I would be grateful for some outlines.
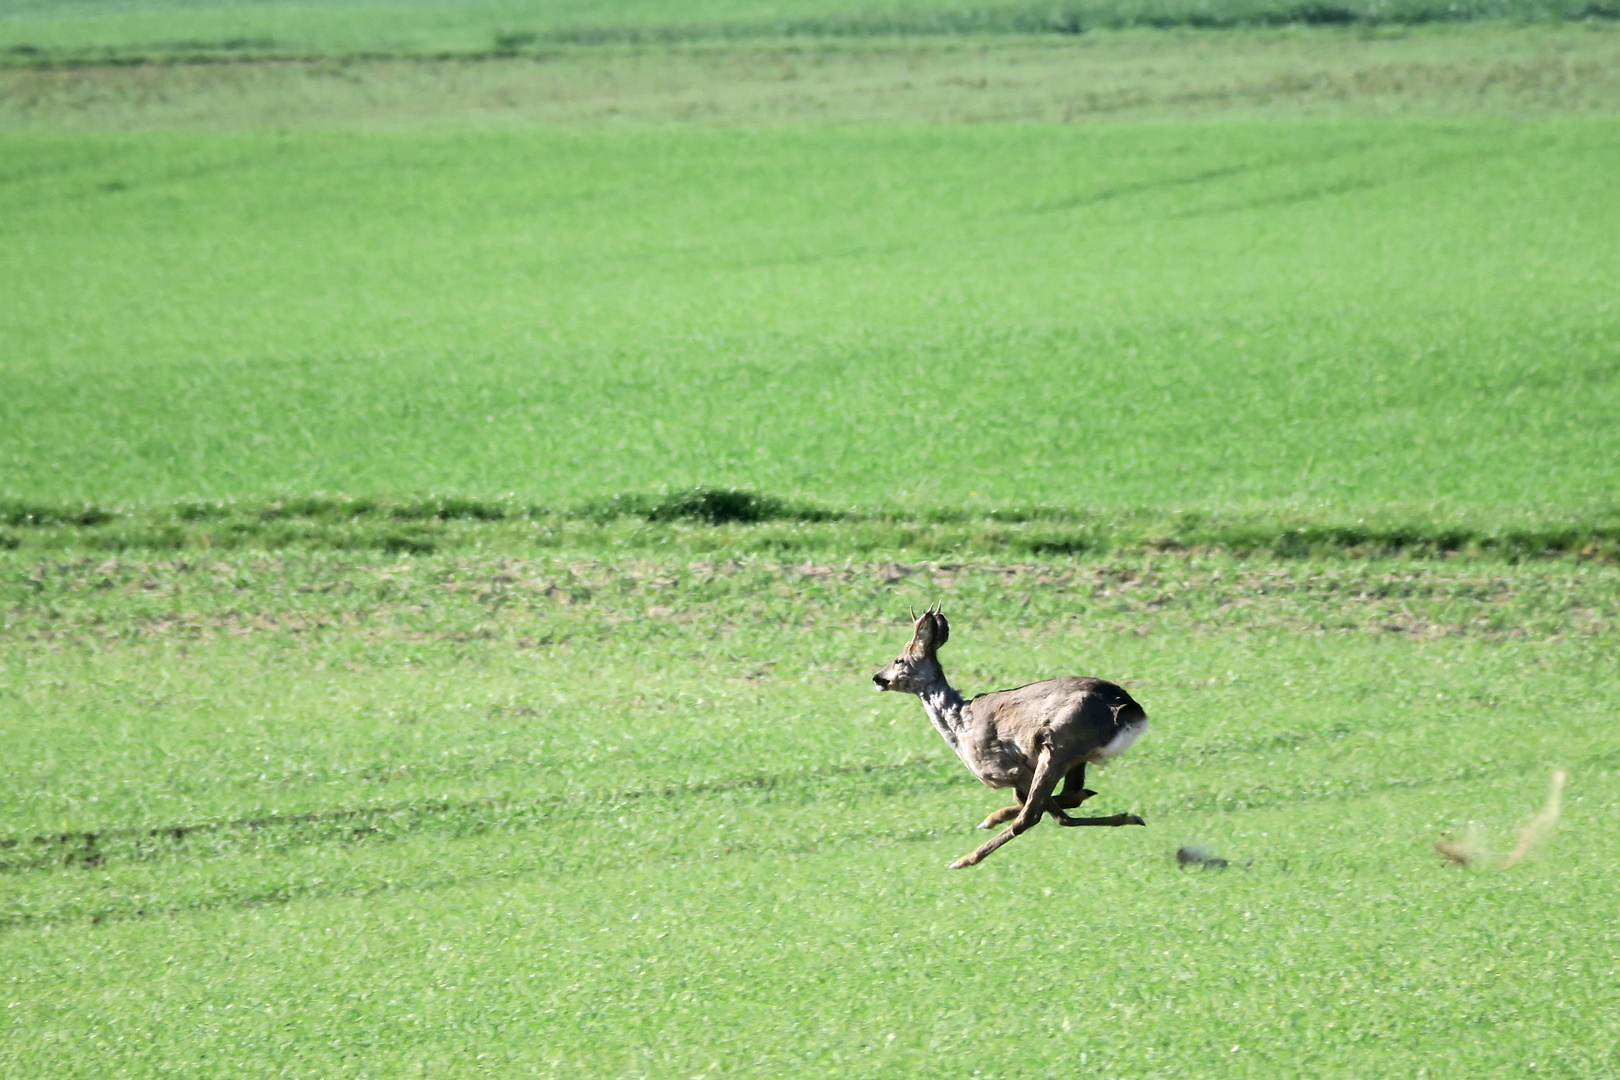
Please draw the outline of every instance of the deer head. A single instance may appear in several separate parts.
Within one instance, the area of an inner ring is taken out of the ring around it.
[[[873,676],[873,682],[879,691],[889,690],[908,693],[920,693],[944,680],[944,673],[937,659],[937,650],[947,642],[949,635],[949,623],[937,605],[915,618],[912,638],[894,661]]]

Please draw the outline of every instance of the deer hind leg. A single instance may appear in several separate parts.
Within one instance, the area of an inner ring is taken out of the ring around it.
[[[1052,793],[1063,774],[1054,766],[1052,753],[1049,747],[1042,750],[1029,791],[1018,810],[1016,818],[1010,826],[969,854],[950,863],[948,868],[957,869],[975,865],[1001,846],[1039,822],[1049,805]]]
[[[1086,761],[1081,760],[1070,769],[1063,782],[1063,790],[1055,794],[1051,800],[1057,809],[1051,811],[1053,818],[1058,821],[1073,820],[1062,814],[1062,810],[1073,809],[1097,793],[1084,787]],[[1021,810],[1026,793],[1020,792],[1020,803],[993,812],[976,827],[985,831],[1015,818]]]
[[[1086,762],[1082,760],[1072,767],[1065,779],[1063,791],[1053,796],[1048,805],[1048,813],[1061,826],[1106,826],[1145,825],[1143,819],[1134,814],[1121,814],[1091,818],[1074,818],[1064,811],[1076,807],[1097,793],[1083,787]]]
[[[1062,811],[1075,808],[1098,793],[1085,788],[1086,761],[1082,759],[1072,766],[1063,779],[1062,790],[1052,796],[1048,810],[1054,821],[1064,825],[1080,824]],[[993,812],[976,827],[985,830],[1016,818],[1022,808],[1026,793],[1019,791],[1020,803]]]
[[[1061,811],[1075,808],[1097,793],[1084,787],[1086,762],[1083,758],[1072,766],[1065,778],[1062,791],[1053,796],[1052,801],[1054,807],[1051,811],[1053,818],[1061,823],[1069,819]]]
[[[1071,817],[1058,808],[1053,808],[1049,811],[1060,826],[1092,826],[1113,827],[1131,825],[1145,825],[1145,820],[1136,814],[1124,813],[1106,816],[1081,818]]]
[[[1070,768],[1065,778],[1062,791],[1054,795],[1054,800],[1061,809],[1073,809],[1097,793],[1085,788],[1085,777],[1087,762],[1082,758]]]

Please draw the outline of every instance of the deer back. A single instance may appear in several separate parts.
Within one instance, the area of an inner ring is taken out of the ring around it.
[[[1146,720],[1145,710],[1120,686],[1102,679],[1081,677],[1064,677],[980,695],[970,702],[975,728],[982,727],[997,742],[1016,745],[1027,752],[1046,742],[1063,757],[1086,758],[1110,745],[1123,728],[1140,725]]]

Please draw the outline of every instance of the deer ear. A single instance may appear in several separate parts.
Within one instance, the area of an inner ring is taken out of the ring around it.
[[[918,649],[925,653],[931,654],[947,642],[949,634],[949,625],[943,615],[935,608],[930,608],[916,621],[913,642]]]
[[[912,644],[917,650],[923,653],[929,653],[938,647],[937,634],[937,629],[933,619],[933,611],[926,611],[915,620]]]

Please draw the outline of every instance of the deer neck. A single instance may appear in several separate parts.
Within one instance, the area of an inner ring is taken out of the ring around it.
[[[918,692],[918,696],[932,724],[951,747],[957,750],[966,721],[964,700],[961,694],[949,684],[941,673],[939,678]]]

